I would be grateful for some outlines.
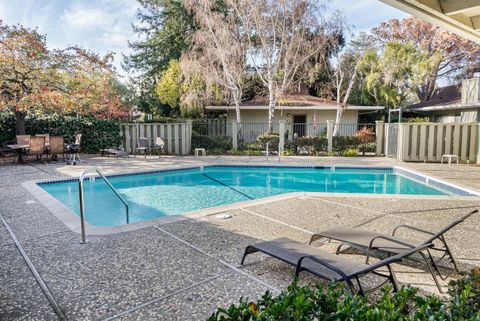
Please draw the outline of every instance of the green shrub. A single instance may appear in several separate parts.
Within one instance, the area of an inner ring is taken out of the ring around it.
[[[266,133],[258,136],[256,140],[258,145],[260,146],[260,150],[264,151],[266,148],[267,143],[268,143],[270,152],[271,151],[278,150],[279,140],[279,135],[278,133],[274,133],[270,134]]]
[[[15,138],[15,118],[13,114],[9,113],[0,113],[0,144],[4,144],[8,142],[13,141]]]
[[[357,157],[359,155],[359,151],[356,149],[348,149],[342,152],[343,157],[344,156],[347,157]]]
[[[211,136],[205,135],[201,135],[194,131],[192,133],[192,151],[196,148],[204,148],[208,151],[212,152],[214,150],[219,154],[223,153],[232,149],[232,137],[225,135]]]
[[[304,137],[298,137],[295,142],[297,147],[300,151],[305,153],[309,155],[316,155],[322,152],[326,152],[328,148],[328,138],[321,136],[306,136]]]
[[[236,305],[232,304],[227,308],[218,308],[207,321],[258,321],[283,320],[308,321],[312,320],[325,321],[329,320],[350,321],[415,321],[445,320],[452,321],[469,320],[476,321],[480,320],[480,276],[472,273],[450,283],[449,288],[450,299],[446,299],[431,295],[425,297],[417,294],[417,289],[410,287],[404,287],[397,293],[392,293],[390,285],[385,287],[375,300],[368,297],[353,295],[340,284],[331,283],[327,286],[321,285],[314,287],[310,285],[301,287],[294,283],[276,297],[267,291],[257,302],[252,302],[245,298],[240,298],[240,303]]]
[[[31,115],[26,118],[26,133],[32,135],[46,133],[53,135],[64,136],[66,144],[74,141],[75,134],[82,133],[82,151],[88,153],[96,153],[101,149],[120,145],[122,140],[121,133],[121,122],[113,120],[102,120],[92,117],[84,117],[80,118],[68,116],[54,115],[35,116]],[[11,119],[3,120],[4,116],[0,117],[0,138],[2,143],[15,138],[15,121],[12,114]]]
[[[348,149],[357,149],[358,145],[362,144],[357,136],[336,136],[332,138],[332,147],[333,151],[340,152],[341,152]]]

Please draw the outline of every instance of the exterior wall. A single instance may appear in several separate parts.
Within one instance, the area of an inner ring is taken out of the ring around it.
[[[317,124],[326,124],[327,120],[334,121],[336,114],[336,110],[320,110],[316,111],[310,110],[275,110],[275,122],[282,120],[292,123],[294,115],[306,115],[306,124],[312,124],[314,112],[317,112]],[[241,115],[242,123],[267,123],[268,111],[266,110],[241,110]],[[342,116],[341,123],[346,124],[357,124],[358,120],[358,110],[346,110]],[[227,118],[229,122],[236,120],[234,109],[227,112]]]
[[[476,103],[480,101],[480,78],[476,77],[473,78],[464,80],[462,83],[462,104],[469,104]]]
[[[475,122],[479,122],[479,114],[478,110],[472,109],[462,111],[460,110],[455,111],[445,112],[428,116],[430,121],[444,124],[455,123],[459,123],[463,124]]]
[[[466,111],[461,113],[460,122],[461,123],[468,123],[477,122],[478,120],[478,111]]]

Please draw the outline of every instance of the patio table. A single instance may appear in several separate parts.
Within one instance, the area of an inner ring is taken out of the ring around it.
[[[19,163],[24,164],[25,164],[25,149],[26,151],[29,147],[29,144],[8,144],[7,147],[17,152],[18,156]],[[46,142],[45,147],[49,147],[50,144]]]

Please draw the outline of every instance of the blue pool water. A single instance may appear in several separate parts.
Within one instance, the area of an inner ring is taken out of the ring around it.
[[[325,192],[348,193],[387,194],[445,195],[452,194],[438,187],[430,186],[402,175],[390,168],[376,169],[367,168],[261,167],[226,167],[215,166],[209,167],[121,176],[114,176],[109,178],[112,184],[130,205],[130,222],[140,221],[164,216],[180,214],[191,211],[287,193],[294,192]],[[116,226],[126,223],[124,206],[101,179],[86,179],[84,184],[86,221],[95,226]],[[78,215],[79,207],[78,182],[73,181],[53,183],[40,183],[41,187],[64,204]]]

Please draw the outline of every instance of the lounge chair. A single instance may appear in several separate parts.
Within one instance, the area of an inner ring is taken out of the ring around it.
[[[128,159],[129,155],[128,152],[125,151],[112,148],[108,148],[103,150],[102,149],[102,154],[108,156],[106,157],[113,156],[117,158],[120,157],[127,157]]]
[[[295,276],[298,277],[301,271],[307,271],[324,279],[328,280],[345,282],[349,287],[353,293],[363,294],[374,291],[378,289],[388,282],[393,283],[394,291],[398,291],[399,286],[392,268],[391,264],[401,261],[404,257],[418,251],[420,251],[432,245],[433,244],[424,244],[418,247],[412,247],[399,241],[398,244],[410,248],[406,251],[379,261],[374,264],[370,265],[363,264],[350,261],[341,256],[331,254],[320,249],[286,238],[281,238],[271,241],[262,242],[254,245],[247,246],[241,262],[242,266],[247,255],[257,252],[261,252],[285,262],[296,267]],[[379,285],[369,289],[364,289],[359,279],[370,273],[383,278],[387,279]],[[388,274],[377,270],[385,267],[388,269]],[[356,281],[358,289],[354,285],[353,281]]]
[[[382,252],[389,255],[401,253],[413,246],[418,247],[425,244],[431,244],[438,240],[442,247],[433,246],[424,248],[424,250],[418,252],[427,266],[432,276],[439,291],[443,293],[438,281],[437,274],[443,281],[455,272],[458,272],[458,267],[450,249],[444,237],[445,233],[464,221],[472,215],[479,212],[474,210],[453,222],[436,233],[407,225],[399,225],[393,229],[392,235],[377,233],[369,231],[345,227],[337,227],[315,234],[311,237],[310,244],[315,241],[323,238],[342,242],[336,250],[338,255],[343,245],[349,246],[363,252],[367,255],[366,260],[367,265],[371,255],[375,252]],[[403,228],[427,235],[424,239],[416,240],[401,238],[395,236],[398,230]],[[453,268],[439,265],[440,261],[446,258],[452,263]],[[440,252],[442,257],[435,259],[432,255],[432,251]],[[440,272],[440,268],[451,271],[445,275]],[[401,246],[399,242],[406,244],[408,246]]]

